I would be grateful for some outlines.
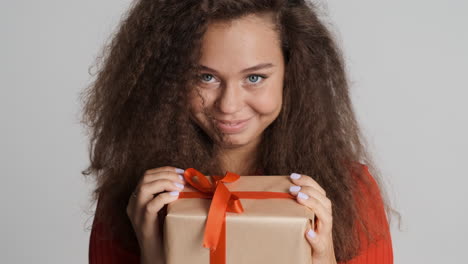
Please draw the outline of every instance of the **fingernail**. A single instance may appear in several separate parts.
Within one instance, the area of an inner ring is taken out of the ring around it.
[[[302,176],[300,174],[296,173],[292,173],[290,176],[290,178],[294,179],[298,179]]]
[[[174,183],[178,188],[183,189],[184,187],[184,185],[179,183],[174,182]]]
[[[176,173],[183,174],[185,170],[178,168],[176,168]]]
[[[300,191],[301,187],[302,186],[291,186],[289,189],[290,192],[296,192]]]
[[[307,233],[307,235],[311,238],[315,238],[316,236],[316,232],[314,230],[310,229]]]
[[[185,182],[185,180],[183,176],[182,175],[178,175],[180,180],[181,180]]]
[[[169,194],[172,196],[178,196],[179,194],[179,192],[177,191],[171,191]]]
[[[308,195],[301,192],[299,192],[298,195],[298,197],[305,200],[309,198],[309,196]]]

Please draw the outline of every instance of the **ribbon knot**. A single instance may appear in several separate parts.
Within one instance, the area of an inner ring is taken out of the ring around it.
[[[237,181],[240,177],[240,175],[230,172],[226,172],[225,176],[213,176],[214,182],[210,182],[206,176],[202,173],[193,168],[185,169],[184,176],[185,180],[192,186],[204,194],[204,198],[211,198],[212,200],[208,214],[205,229],[203,245],[206,248],[210,248],[210,250],[215,251],[218,245],[221,235],[225,219],[226,212],[241,213],[244,211],[239,197],[230,192],[224,183],[231,183]]]

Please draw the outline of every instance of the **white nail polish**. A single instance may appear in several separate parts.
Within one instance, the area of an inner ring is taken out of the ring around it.
[[[302,176],[301,175],[297,173],[292,173],[290,176],[290,178],[297,180],[298,179]]]
[[[185,182],[185,180],[183,176],[182,175],[178,175],[180,180],[181,180]]]
[[[301,192],[299,192],[298,195],[298,197],[305,200],[309,198],[309,196],[308,195]]]
[[[172,196],[178,196],[179,194],[179,192],[177,191],[171,191],[169,194]]]
[[[291,186],[289,189],[290,192],[299,192],[301,190],[301,186]]]
[[[184,187],[184,185],[179,183],[174,182],[174,183],[178,188],[183,189]]]
[[[307,233],[308,236],[312,238],[316,237],[316,232],[314,230],[310,229]]]
[[[176,173],[183,174],[185,170],[178,168],[176,168]]]

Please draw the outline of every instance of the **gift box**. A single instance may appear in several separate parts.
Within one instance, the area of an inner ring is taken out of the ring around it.
[[[311,247],[305,237],[305,233],[313,224],[314,214],[310,209],[298,203],[293,196],[289,194],[289,188],[292,184],[288,176],[241,176],[228,172],[224,177],[206,176],[192,168],[186,170],[184,174],[187,184],[177,200],[168,205],[164,228],[164,247],[167,264],[219,264],[282,263],[311,264]]]

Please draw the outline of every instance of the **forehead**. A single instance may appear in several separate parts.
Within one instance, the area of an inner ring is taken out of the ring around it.
[[[250,15],[227,22],[223,21],[210,23],[203,37],[201,50],[202,56],[199,63],[204,65],[228,72],[232,70],[236,72],[240,69],[243,69],[256,64],[265,62],[276,63],[283,59],[278,32],[275,31],[274,25],[270,15]]]

